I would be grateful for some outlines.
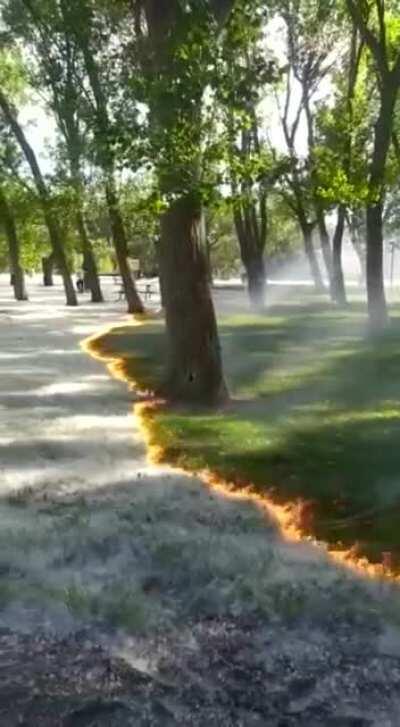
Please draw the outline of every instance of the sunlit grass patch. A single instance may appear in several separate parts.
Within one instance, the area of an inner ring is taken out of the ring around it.
[[[250,482],[262,491],[269,490],[280,500],[302,498],[314,502],[314,532],[321,538],[348,546],[357,541],[360,551],[379,561],[385,551],[400,559],[400,530],[398,526],[400,510],[400,401],[398,384],[400,371],[400,332],[396,308],[393,324],[385,334],[371,339],[367,334],[365,315],[357,304],[342,312],[319,302],[314,305],[308,299],[306,306],[283,305],[266,316],[239,315],[219,321],[227,377],[233,397],[232,405],[222,412],[189,411],[164,408],[149,420],[153,439],[160,446],[166,460],[191,469],[210,468],[225,478],[239,483]],[[141,386],[157,388],[162,376],[162,364],[165,358],[163,330],[159,322],[126,334],[122,332],[99,343],[125,359],[127,373]]]

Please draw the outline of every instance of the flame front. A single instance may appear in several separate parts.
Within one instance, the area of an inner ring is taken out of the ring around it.
[[[348,549],[338,549],[316,539],[308,534],[308,522],[309,502],[300,499],[282,505],[275,503],[270,496],[257,494],[251,487],[240,487],[221,478],[213,472],[208,470],[195,471],[169,465],[166,451],[154,441],[152,419],[163,402],[155,399],[134,404],[133,411],[138,423],[138,427],[146,446],[146,455],[149,465],[156,467],[167,462],[173,473],[194,475],[212,490],[229,499],[251,502],[277,523],[283,539],[289,542],[307,542],[325,551],[333,561],[359,575],[370,578],[400,582],[400,574],[392,568],[391,553],[384,553],[382,563],[373,563],[366,557],[362,557],[357,554],[357,543]],[[99,340],[118,328],[124,328],[128,325],[136,327],[142,325],[146,320],[141,317],[137,317],[120,326],[110,326],[81,342],[82,349],[98,360],[105,362],[112,377],[118,380],[135,386],[135,382],[127,375],[123,358],[113,356],[109,353],[100,351]]]

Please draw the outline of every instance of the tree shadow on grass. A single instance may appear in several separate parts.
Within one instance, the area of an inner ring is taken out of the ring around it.
[[[313,532],[332,543],[342,542],[351,546],[358,540],[362,551],[378,561],[387,550],[400,557],[400,532],[398,526],[400,494],[400,454],[398,445],[400,434],[400,406],[398,388],[400,369],[399,342],[400,338],[399,321],[395,320],[389,330],[379,337],[368,337],[357,315],[344,314],[342,318],[330,310],[334,326],[302,316],[284,322],[278,319],[222,325],[222,337],[227,373],[234,396],[230,406],[222,412],[163,410],[156,421],[156,440],[165,447],[167,459],[195,468],[210,467],[228,479],[252,483],[262,491],[272,489],[281,500],[301,498],[316,501]],[[128,342],[132,351],[146,352],[152,376],[152,358],[162,341],[154,330],[151,334],[152,348],[148,347],[147,331],[142,331]],[[117,348],[122,352],[126,349],[127,341],[116,338]]]

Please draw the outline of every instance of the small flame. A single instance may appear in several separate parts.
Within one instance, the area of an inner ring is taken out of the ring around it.
[[[324,549],[333,561],[359,575],[373,579],[388,580],[400,582],[400,573],[394,571],[391,552],[384,552],[382,563],[373,563],[366,557],[360,555],[358,542],[347,549],[333,547],[309,535],[312,523],[312,502],[300,499],[283,505],[275,502],[270,496],[256,493],[251,485],[239,487],[235,484],[227,481],[208,469],[197,471],[170,465],[166,450],[154,441],[152,422],[155,414],[164,401],[154,399],[134,404],[133,411],[138,423],[138,427],[146,446],[146,454],[149,465],[156,467],[167,462],[174,473],[181,474],[189,474],[197,477],[210,489],[231,500],[251,502],[278,524],[282,538],[289,542],[307,542]],[[135,383],[127,374],[124,359],[100,350],[99,340],[111,332],[128,325],[135,327],[143,325],[146,320],[144,316],[134,318],[120,326],[111,325],[81,342],[82,349],[96,359],[106,363],[111,376],[136,388]]]

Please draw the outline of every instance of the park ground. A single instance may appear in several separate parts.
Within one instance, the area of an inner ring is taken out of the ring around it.
[[[105,327],[116,327],[101,343],[110,356],[123,356],[132,378],[153,386],[159,377],[156,354],[163,352],[163,337],[159,322],[133,328],[116,299],[100,306],[65,308],[60,287],[47,291],[32,281],[30,303],[13,303],[5,277],[0,279],[0,470],[1,474],[0,511],[0,725],[179,725],[219,726],[396,727],[400,722],[400,601],[397,583],[367,578],[333,562],[322,545],[286,540],[278,526],[251,498],[230,496],[171,466],[148,464],[140,421],[132,410],[138,396],[123,383],[112,378],[103,362],[89,356],[79,344]],[[272,486],[281,499],[299,497],[315,502],[317,536],[328,535],[332,492],[338,501],[336,520],[352,522],[352,535],[374,552],[397,546],[394,527],[372,530],[369,539],[363,518],[392,514],[397,502],[398,470],[393,446],[397,416],[396,326],[377,344],[364,336],[364,318],[356,305],[342,315],[306,295],[301,308],[283,298],[265,318],[250,317],[237,290],[216,293],[228,378],[234,397],[229,409],[214,417],[207,412],[162,411],[151,427],[170,460],[194,469],[208,468],[251,482],[260,490]]]
[[[224,367],[232,399],[219,413],[162,407],[148,421],[154,443],[160,447],[161,459],[192,471],[210,470],[229,482],[252,485],[259,494],[267,494],[278,502],[298,503],[299,525],[304,531],[338,548],[351,549],[354,556],[363,556],[400,572],[400,451],[398,445],[400,433],[400,410],[399,387],[400,307],[391,306],[391,328],[376,338],[368,334],[364,305],[355,297],[346,310],[340,311],[305,287],[273,287],[270,294],[271,303],[265,315],[249,315],[242,290],[219,292],[217,300]],[[155,319],[136,329],[120,327],[97,340],[97,349],[121,359],[128,378],[142,389],[157,391],[162,381],[165,353],[164,325]]]

